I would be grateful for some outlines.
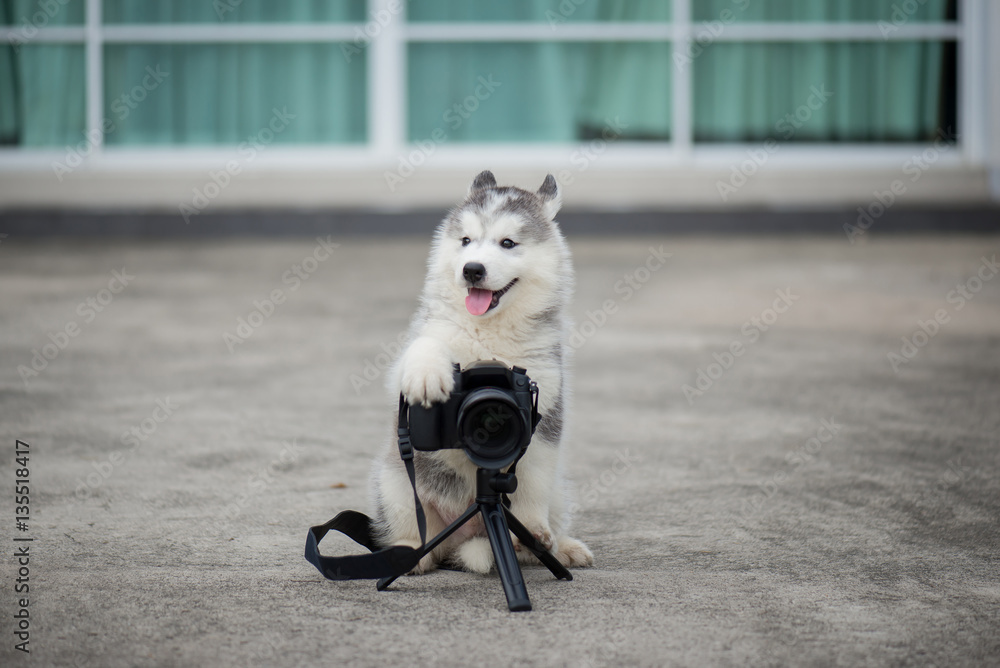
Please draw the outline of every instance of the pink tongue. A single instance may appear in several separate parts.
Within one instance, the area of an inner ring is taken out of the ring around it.
[[[466,298],[466,305],[469,312],[474,315],[483,315],[488,310],[492,300],[493,294],[491,290],[476,288],[471,288],[469,294]]]

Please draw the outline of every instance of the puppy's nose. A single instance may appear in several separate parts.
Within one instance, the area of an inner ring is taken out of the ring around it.
[[[469,262],[464,266],[463,273],[465,279],[473,285],[480,282],[486,276],[486,269],[483,264],[476,262]]]

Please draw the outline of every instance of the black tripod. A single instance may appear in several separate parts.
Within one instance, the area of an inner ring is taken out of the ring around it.
[[[475,501],[464,513],[418,551],[419,558],[425,556],[478,513],[480,513],[492,548],[498,573],[504,589],[510,611],[531,611],[531,605],[509,532],[515,533],[523,546],[527,548],[559,579],[572,580],[572,574],[547,550],[535,538],[502,501],[501,495],[514,493],[518,484],[514,473],[503,473],[499,470],[479,468],[477,472],[477,493]],[[385,590],[399,576],[391,576],[378,580],[377,587],[379,591]]]

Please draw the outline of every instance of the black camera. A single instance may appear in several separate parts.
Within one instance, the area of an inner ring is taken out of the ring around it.
[[[501,469],[516,461],[527,447],[539,420],[537,386],[527,375],[525,369],[515,366],[510,368],[501,362],[480,360],[471,364],[463,371],[457,363],[454,372],[455,385],[447,401],[425,408],[421,406],[408,406],[408,417],[410,441],[415,450],[428,451],[462,448],[473,463],[484,469]],[[407,405],[401,403],[400,425],[405,424]]]

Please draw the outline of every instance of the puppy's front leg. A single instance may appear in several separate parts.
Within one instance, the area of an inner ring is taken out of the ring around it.
[[[454,386],[454,382],[451,351],[441,338],[427,335],[422,335],[414,340],[408,347],[401,361],[400,370],[401,375],[399,386],[404,397],[410,405],[422,405],[428,408],[431,404],[446,401]]]
[[[554,551],[557,544],[553,529],[549,522],[550,508],[556,488],[557,446],[543,441],[533,442],[517,468],[517,490],[511,497],[511,511],[546,549]],[[519,541],[515,541],[515,546],[522,557],[530,557],[530,552],[522,549]]]
[[[418,549],[422,546],[415,510],[414,496],[408,478],[398,460],[387,457],[374,476],[377,487],[377,497],[379,525],[379,541],[382,546],[403,545]],[[427,536],[434,536],[445,527],[433,505],[422,505],[424,509],[426,521]],[[410,574],[421,574],[435,569],[438,561],[439,554],[429,553],[422,558]]]

